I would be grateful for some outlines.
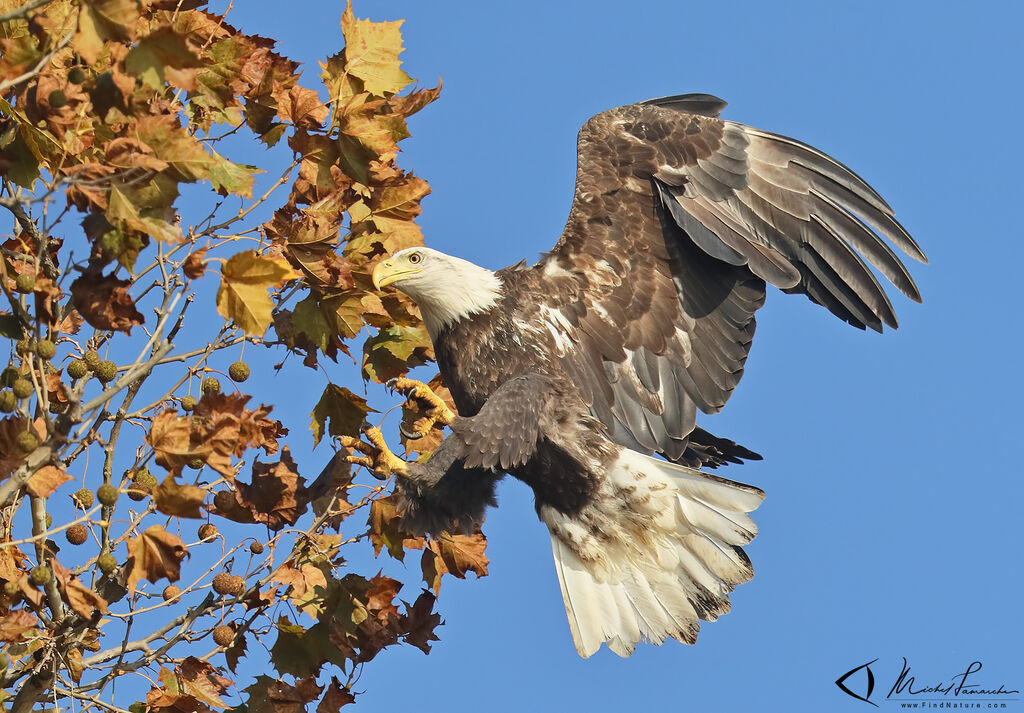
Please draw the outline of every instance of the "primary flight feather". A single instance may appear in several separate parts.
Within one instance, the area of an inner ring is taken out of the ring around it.
[[[700,620],[713,620],[729,610],[729,592],[754,574],[742,547],[758,532],[750,514],[765,497],[759,489],[696,470],[761,456],[696,427],[696,414],[720,411],[741,378],[767,282],[787,292],[800,292],[859,329],[898,325],[892,305],[869,264],[912,300],[921,301],[915,282],[889,244],[922,263],[926,257],[881,197],[851,170],[827,155],[798,141],[717,118],[725,103],[710,95],[683,95],[612,109],[590,119],[579,132],[576,188],[568,221],[559,242],[535,264],[492,271],[424,247],[402,250],[377,265],[372,276],[377,287],[392,285],[416,300],[434,345],[442,377],[458,409],[451,433],[425,464],[410,464],[399,480],[407,527],[424,532],[473,528],[481,521],[500,477],[509,472],[533,488],[538,515],[550,531],[555,563],[576,650],[586,658],[603,644],[625,656],[642,640],[695,642]]]

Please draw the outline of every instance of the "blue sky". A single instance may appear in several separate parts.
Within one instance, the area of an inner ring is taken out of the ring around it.
[[[1020,465],[1019,274],[1024,258],[1017,207],[1020,203],[1021,8],[1013,3],[699,3],[657,0],[634,4],[584,1],[492,3],[363,0],[355,5],[357,16],[405,20],[406,70],[428,86],[444,79],[442,98],[413,119],[402,162],[433,185],[421,221],[429,245],[496,269],[552,247],[568,212],[575,166],[575,133],[588,116],[609,107],[655,96],[692,91],[712,92],[730,101],[725,117],[799,138],[845,161],[883,195],[932,260],[930,266],[911,265],[926,301],[920,306],[893,295],[902,328],[881,336],[852,329],[801,297],[770,293],[744,380],[723,413],[702,423],[764,454],[766,460],[722,473],[765,489],[769,496],[757,515],[761,535],[748,549],[757,575],[734,594],[732,614],[704,627],[697,646],[643,647],[627,661],[604,651],[586,662],[574,654],[543,525],[536,520],[527,488],[509,479],[500,490],[501,507],[488,518],[492,575],[479,581],[447,582],[439,605],[447,621],[429,658],[408,647],[384,652],[362,675],[364,710],[516,711],[657,709],[682,711],[869,710],[833,685],[840,674],[875,658],[876,701],[888,691],[905,656],[919,678],[942,683],[977,659],[985,665],[975,682],[1023,689],[1019,521],[1023,490]],[[237,3],[228,20],[247,31],[280,39],[280,49],[316,74],[316,60],[340,49],[340,3],[294,1],[288,4]],[[308,414],[316,395],[294,398],[296,413]],[[414,557],[406,574],[411,599],[418,568]]]

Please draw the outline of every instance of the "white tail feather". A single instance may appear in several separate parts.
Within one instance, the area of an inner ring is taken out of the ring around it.
[[[740,547],[755,537],[758,528],[747,513],[757,507],[765,497],[761,490],[624,449],[608,470],[591,503],[574,515],[566,515],[546,506],[540,516],[550,529],[555,564],[574,642],[580,655],[588,658],[604,643],[619,656],[629,656],[640,640],[660,644],[670,637],[691,644],[696,640],[700,619],[713,620],[729,610],[728,595],[734,586],[752,578],[752,567]]]

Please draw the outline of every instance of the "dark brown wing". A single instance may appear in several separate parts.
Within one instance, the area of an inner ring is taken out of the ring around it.
[[[890,208],[859,176],[821,152],[793,140],[715,118],[724,103],[705,94],[667,98],[611,110],[589,120],[579,133],[577,186],[567,226],[557,246],[531,269],[532,318],[563,334],[553,342],[563,363],[599,417],[622,445],[680,458],[694,425],[696,408],[710,413],[721,409],[740,379],[755,327],[754,313],[763,304],[766,281],[788,292],[802,292],[856,327],[897,326],[892,306],[864,259],[913,300],[921,299],[908,270],[883,240],[883,236],[918,261],[926,258],[893,216]]]

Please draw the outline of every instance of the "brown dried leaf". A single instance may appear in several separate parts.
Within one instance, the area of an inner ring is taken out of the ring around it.
[[[8,613],[2,618],[0,618],[0,641],[7,643],[14,643],[24,640],[24,634],[28,631],[38,626],[38,621],[33,613],[23,609],[19,609]]]
[[[78,614],[87,619],[92,617],[94,608],[104,614],[108,613],[108,602],[93,590],[85,585],[75,576],[55,559],[50,559],[50,566],[57,580],[62,597]]]
[[[273,94],[278,104],[277,112],[282,121],[290,122],[299,127],[307,129],[317,129],[327,120],[328,110],[315,91],[296,85],[287,90],[282,90]]]
[[[180,578],[180,566],[183,559],[189,555],[183,541],[160,526],[152,526],[138,536],[131,539],[129,543],[129,550],[132,555],[128,563],[130,573],[126,585],[133,595],[139,580],[144,578],[154,583],[165,577],[172,583]]]
[[[209,248],[204,248],[196,250],[189,254],[182,267],[184,273],[190,279],[197,279],[203,276],[205,273],[207,265],[204,259]]]
[[[294,525],[306,510],[308,499],[301,476],[297,472],[297,467],[290,454],[289,449],[284,447],[279,463],[267,463],[253,462],[252,485],[237,481],[241,504],[251,511],[256,521],[261,522],[271,529],[277,530],[287,525]]]
[[[434,590],[435,594],[440,592],[442,574],[448,573],[463,580],[468,572],[473,572],[478,577],[486,576],[489,561],[485,553],[487,540],[485,536],[479,531],[472,535],[450,535],[444,532],[441,537],[431,539],[424,550],[421,560],[421,567],[424,581]]]
[[[51,465],[45,465],[34,473],[29,480],[26,487],[30,494],[43,499],[50,497],[56,490],[59,486],[74,479],[61,469]]]
[[[177,484],[174,473],[169,473],[163,481],[153,489],[152,496],[158,510],[164,514],[181,517],[194,518],[203,518],[202,507],[206,492],[203,488],[188,484]]]
[[[218,708],[227,708],[227,703],[221,698],[232,685],[233,681],[217,674],[214,666],[195,657],[188,656],[177,669],[183,692],[208,705]]]
[[[343,686],[336,677],[332,677],[331,681],[322,699],[319,703],[316,709],[316,713],[333,713],[341,707],[355,702],[355,696],[347,686]]]
[[[194,458],[206,458],[211,452],[209,444],[195,444],[192,439],[192,419],[179,417],[174,410],[169,409],[159,413],[153,420],[150,431],[146,436],[146,441],[154,448],[157,463],[171,471],[177,471]]]
[[[439,640],[434,632],[435,628],[443,623],[440,615],[433,612],[435,598],[430,592],[423,590],[412,606],[406,605],[407,612],[401,618],[401,627],[406,632],[403,637],[405,642],[417,647],[427,655],[430,650],[430,642]]]
[[[97,273],[85,273],[73,282],[71,288],[72,299],[78,311],[89,324],[98,329],[122,331],[130,334],[132,327],[145,323],[145,318],[137,309],[128,291],[131,285],[129,281],[119,279],[112,274],[104,276]]]

